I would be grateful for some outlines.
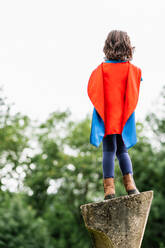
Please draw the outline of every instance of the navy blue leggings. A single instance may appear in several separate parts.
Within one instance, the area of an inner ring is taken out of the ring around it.
[[[133,176],[133,172],[132,163],[126,147],[122,139],[122,136],[119,134],[112,134],[105,136],[103,139],[103,158],[102,162],[103,170],[103,177],[105,178],[110,177],[114,177],[115,158],[115,154],[116,155],[119,162],[120,168],[122,172],[123,176],[124,175],[130,172]]]

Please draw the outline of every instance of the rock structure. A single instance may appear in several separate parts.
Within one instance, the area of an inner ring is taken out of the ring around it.
[[[90,203],[80,206],[81,211],[86,227],[90,234],[92,241],[93,248],[140,248],[144,234],[145,229],[153,197],[153,190],[149,191],[141,192],[138,194],[126,195],[98,202]]]

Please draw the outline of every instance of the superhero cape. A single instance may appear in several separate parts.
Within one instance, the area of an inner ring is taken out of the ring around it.
[[[129,63],[125,94],[124,109],[123,113],[122,126],[122,130],[121,135],[127,149],[131,148],[133,146],[137,143],[136,131],[135,114],[135,108],[136,108],[139,96],[140,82],[142,80],[141,75],[141,69],[132,64],[128,60],[127,62]],[[103,61],[91,74],[88,83],[87,89],[88,95],[94,107],[93,111],[92,120],[90,139],[91,144],[97,147],[99,146],[105,134],[105,119],[104,92],[104,88],[103,79],[104,81],[103,72]],[[126,62],[124,61],[119,61],[111,60],[105,62],[112,62],[116,63],[120,62]],[[115,81],[114,86],[115,88]],[[112,71],[109,72],[112,73]]]

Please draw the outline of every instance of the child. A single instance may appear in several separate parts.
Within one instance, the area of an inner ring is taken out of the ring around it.
[[[90,139],[90,143],[98,148],[102,140],[103,156],[102,164],[103,166],[103,176],[104,196],[104,200],[114,198],[115,196],[114,174],[115,156],[116,154],[123,177],[123,181],[127,194],[135,194],[140,193],[135,184],[133,177],[133,171],[131,159],[128,153],[128,149],[137,143],[135,116],[135,109],[139,98],[140,82],[142,81],[141,74],[141,69],[131,63],[132,58],[135,47],[131,46],[130,38],[126,32],[117,30],[113,30],[108,34],[103,50],[106,56],[105,61],[98,65],[96,69],[92,71],[91,76],[90,76],[87,89],[88,95],[94,107],[93,112]]]

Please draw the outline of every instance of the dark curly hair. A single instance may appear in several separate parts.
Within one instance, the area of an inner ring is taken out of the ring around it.
[[[134,49],[135,51],[135,47],[132,47],[131,44],[130,39],[127,33],[127,32],[122,31],[118,30],[112,30],[108,35],[106,40],[105,41],[105,46],[104,44],[103,52],[104,52],[106,57],[104,57],[105,60],[109,60],[113,59],[120,60],[124,60],[128,61],[132,60]]]

